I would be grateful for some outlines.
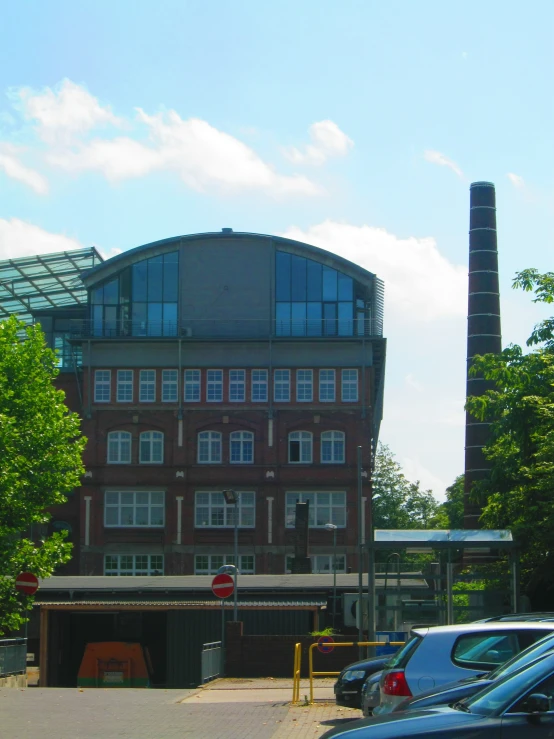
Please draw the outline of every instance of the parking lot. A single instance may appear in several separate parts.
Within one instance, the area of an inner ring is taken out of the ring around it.
[[[142,690],[30,688],[25,690],[0,689],[0,723],[2,739],[118,739],[127,737],[135,739],[284,739],[289,736],[298,739],[316,739],[332,726],[361,717],[360,711],[337,707],[332,696],[332,680],[317,680],[315,693],[316,703],[312,706],[290,706],[291,681],[267,679],[219,680],[199,690]],[[303,680],[301,697],[308,693],[307,683]]]

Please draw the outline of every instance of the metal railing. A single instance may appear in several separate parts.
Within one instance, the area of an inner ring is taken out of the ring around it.
[[[218,641],[204,644],[203,645],[201,656],[201,678],[202,684],[206,683],[223,675],[223,656],[224,652],[222,642]]]
[[[10,639],[0,640],[0,677],[4,677],[16,674],[21,674],[26,672],[26,663],[27,641],[22,637],[17,639]]]
[[[376,322],[368,319],[315,319],[293,320],[247,319],[183,319],[179,322],[158,320],[154,321],[129,319],[106,321],[74,319],[70,322],[70,339],[107,338],[133,338],[152,337],[192,339],[229,339],[244,338],[257,339],[298,337],[319,338],[378,337],[382,336],[382,330]]]

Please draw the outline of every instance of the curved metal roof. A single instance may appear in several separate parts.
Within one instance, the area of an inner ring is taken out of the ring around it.
[[[26,322],[31,322],[33,313],[44,309],[83,306],[87,305],[87,292],[80,277],[83,272],[102,262],[103,258],[94,247],[4,260],[0,261],[0,320],[13,315]]]
[[[348,260],[330,251],[305,243],[283,237],[247,232],[221,231],[175,236],[142,245],[125,251],[88,270],[82,276],[84,283],[89,287],[135,262],[166,251],[173,246],[177,247],[181,242],[185,242],[211,239],[230,240],[249,238],[270,240],[287,250],[303,252],[304,256],[321,261],[328,261],[337,269],[349,272],[365,282],[375,280],[376,275]]]

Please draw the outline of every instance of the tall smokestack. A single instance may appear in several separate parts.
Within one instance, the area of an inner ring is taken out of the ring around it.
[[[468,305],[467,365],[466,397],[481,395],[493,385],[479,376],[470,377],[469,372],[475,354],[501,353],[501,330],[498,265],[495,191],[494,184],[487,182],[474,182],[470,186],[469,274]],[[473,483],[488,477],[492,464],[484,457],[483,448],[489,441],[490,423],[482,422],[466,412],[464,512],[464,527],[471,530],[479,527],[480,507],[470,502],[469,495]]]

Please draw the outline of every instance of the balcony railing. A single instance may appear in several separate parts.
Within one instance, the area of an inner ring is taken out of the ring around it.
[[[369,318],[355,320],[337,319],[278,321],[262,319],[188,319],[179,323],[172,321],[143,321],[123,320],[102,322],[87,320],[71,320],[70,339],[107,338],[136,338],[151,337],[193,339],[262,339],[288,337],[326,338],[371,337],[381,336],[380,327]]]

